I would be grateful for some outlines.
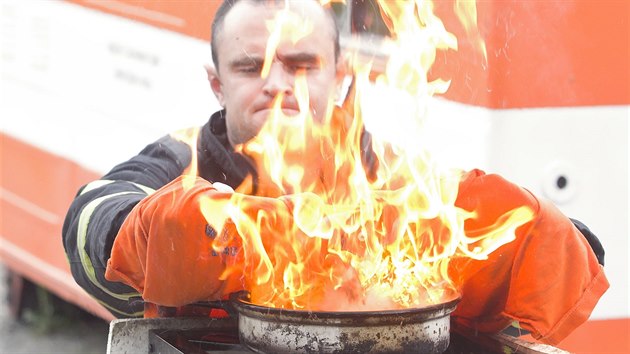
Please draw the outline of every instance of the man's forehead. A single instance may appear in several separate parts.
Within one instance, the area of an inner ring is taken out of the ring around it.
[[[264,25],[267,32],[266,21],[273,20],[278,12],[287,9],[304,20],[313,23],[315,30],[320,30],[325,26],[333,33],[334,24],[329,22],[331,20],[317,0],[262,1],[243,0],[236,3],[232,9],[226,15],[223,25],[223,31],[237,31],[247,25]]]
[[[313,12],[324,13],[323,8],[319,0],[242,0],[236,2],[233,7],[233,9],[242,6],[264,7],[275,11],[287,8],[291,9],[297,12]]]
[[[279,11],[285,9],[284,5],[268,5],[264,2],[260,3],[245,0],[238,2],[226,16],[217,44],[224,49],[232,48],[237,50],[220,50],[220,56],[235,57],[248,56],[257,57],[265,55],[270,30],[267,26]],[[334,50],[334,30],[333,25],[328,23],[327,15],[316,0],[302,0],[295,3],[299,6],[290,5],[289,9],[306,21],[311,21],[312,32],[305,35],[302,39],[295,42],[287,33],[278,40],[276,50],[285,55],[290,55],[302,53],[310,53],[317,54],[316,52],[322,48]],[[321,26],[326,26],[330,28],[330,33],[322,32]],[[319,13],[313,12],[311,6],[315,8]],[[305,4],[310,4],[308,8]]]

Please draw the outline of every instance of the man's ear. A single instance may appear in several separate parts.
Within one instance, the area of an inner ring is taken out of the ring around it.
[[[218,73],[214,66],[206,65],[205,67],[207,74],[208,81],[214,94],[217,99],[219,104],[224,108],[224,96],[222,90],[222,85],[218,75]]]

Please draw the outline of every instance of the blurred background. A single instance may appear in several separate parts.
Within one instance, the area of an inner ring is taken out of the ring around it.
[[[78,188],[108,171],[112,166],[136,154],[148,143],[179,128],[202,125],[218,107],[207,82],[204,65],[210,65],[210,23],[219,2],[212,0],[163,1],[121,0],[18,1],[0,0],[0,255],[3,303],[0,312],[0,352],[88,352],[87,347],[104,350],[110,313],[84,293],[72,280],[61,242],[61,228],[65,213]],[[495,0],[477,3],[478,35],[486,42],[487,60],[476,49],[476,43],[453,13],[454,0],[437,2],[435,8],[448,30],[458,37],[459,50],[439,54],[430,75],[452,80],[449,92],[433,101],[427,126],[433,130],[435,154],[450,165],[496,172],[557,204],[569,216],[581,220],[598,235],[606,250],[606,270],[611,286],[587,323],[560,346],[576,352],[629,352],[629,201],[630,69],[630,2],[623,0],[584,1],[576,0],[541,1]],[[378,61],[384,57],[373,45],[388,33],[372,0],[347,0],[345,4],[333,4],[342,33],[343,48],[358,48],[365,57]]]
[[[13,298],[9,291],[10,276],[7,270],[3,265],[0,269],[0,333],[0,352],[19,354],[43,353],[92,354],[105,353],[109,326],[107,322],[72,304],[64,301],[42,288],[36,288],[34,284],[28,284],[24,290],[23,306],[19,314],[13,312],[11,304]]]

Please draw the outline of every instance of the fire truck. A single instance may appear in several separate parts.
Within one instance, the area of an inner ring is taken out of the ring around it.
[[[3,1],[0,5],[0,170],[0,261],[9,270],[14,310],[18,312],[25,284],[34,284],[110,322],[115,318],[74,283],[60,238],[65,213],[80,186],[101,176],[114,165],[136,154],[149,142],[183,127],[202,125],[218,106],[207,82],[204,66],[210,64],[210,26],[218,1],[193,2],[113,0],[109,1],[70,0],[41,2]],[[630,69],[630,3],[622,1],[586,2],[576,0],[543,2],[481,1],[477,5],[478,34],[485,40],[486,58],[480,55],[464,27],[453,13],[453,1],[436,2],[435,11],[459,41],[459,51],[438,54],[432,72],[451,80],[451,87],[431,106],[438,118],[429,122],[441,137],[435,144],[438,158],[465,169],[476,168],[499,174],[554,202],[564,213],[589,225],[606,248],[606,273],[612,285],[587,321],[558,347],[575,352],[629,352],[629,201]],[[355,37],[377,41],[388,34],[373,0],[348,0],[334,4],[344,48],[356,47]],[[379,58],[367,47],[358,50]]]

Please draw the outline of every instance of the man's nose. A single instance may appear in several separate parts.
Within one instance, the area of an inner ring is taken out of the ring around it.
[[[274,97],[281,93],[286,97],[287,96],[293,95],[294,76],[290,74],[281,62],[275,62],[271,64],[269,72],[265,80],[263,88],[263,92],[271,97]]]

